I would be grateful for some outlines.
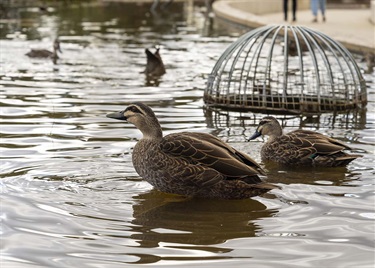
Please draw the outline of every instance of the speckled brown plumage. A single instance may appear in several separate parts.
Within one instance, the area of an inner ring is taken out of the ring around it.
[[[146,65],[145,74],[149,76],[160,76],[165,74],[166,72],[165,67],[159,52],[159,48],[157,48],[154,54],[147,49],[145,51],[147,57],[147,61]]]
[[[45,49],[33,49],[29,52],[24,55],[27,55],[28,57],[35,58],[50,58],[52,59],[54,63],[56,63],[58,58],[59,58],[57,52],[59,51],[61,54],[62,52],[60,48],[60,43],[58,38],[56,38],[53,45],[53,52],[50,51]]]
[[[352,161],[361,155],[351,155],[344,152],[344,150],[351,150],[351,148],[343,143],[319,133],[313,131],[303,130],[296,130],[286,134],[282,134],[282,128],[278,121],[273,116],[269,116],[263,118],[260,122],[255,133],[248,139],[251,140],[256,138],[261,135],[265,135],[269,136],[268,140],[263,146],[261,150],[261,155],[262,161],[266,162],[270,161],[287,166],[303,166],[326,167],[332,167],[345,166]]]
[[[264,193],[276,187],[270,184],[262,182],[259,175],[265,174],[260,166],[247,155],[238,151],[214,136],[206,133],[185,132],[170,134],[164,137],[159,123],[151,108],[141,103],[134,103],[121,112],[109,114],[108,117],[127,121],[133,124],[142,132],[143,136],[134,147],[132,158],[134,167],[139,175],[160,191],[188,196],[196,196],[210,198],[237,199],[247,198]]]

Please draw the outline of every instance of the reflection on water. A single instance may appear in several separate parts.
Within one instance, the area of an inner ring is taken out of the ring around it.
[[[253,224],[253,220],[263,217],[269,217],[272,213],[270,210],[266,211],[266,206],[255,200],[244,200],[229,202],[223,200],[183,199],[177,201],[173,199],[165,201],[166,197],[155,191],[136,197],[141,200],[139,204],[133,206],[134,214],[135,219],[131,222],[140,226],[137,230],[142,232],[142,234],[134,234],[134,238],[139,239],[150,246],[156,247],[161,242],[183,243],[199,245],[206,245],[222,243],[229,239],[241,237],[247,233],[247,236],[254,236],[259,228]],[[200,226],[199,230],[194,226]],[[160,233],[156,234],[158,229]]]
[[[365,109],[358,110],[350,111],[346,113],[334,113],[320,114],[308,116],[282,115],[275,115],[280,122],[283,128],[287,127],[302,128],[310,128],[319,130],[321,128],[329,128],[333,129],[337,128],[344,129],[362,129],[366,128],[367,119],[366,118],[367,114]],[[205,107],[205,116],[207,119],[207,125],[214,128],[224,128],[232,126],[241,126],[245,128],[249,125],[257,125],[259,122],[259,118],[258,114],[250,114],[247,112],[239,112],[227,111],[211,107]]]
[[[202,252],[195,257],[189,257],[193,260],[205,259],[207,257],[214,259],[226,258],[229,256],[215,256],[215,253],[228,253],[232,249],[221,246],[215,246],[215,245],[224,243],[228,240],[237,238],[254,236],[261,231],[261,227],[254,223],[255,220],[265,217],[269,217],[273,214],[273,210],[267,210],[265,205],[255,200],[238,200],[227,202],[223,200],[215,200],[193,199],[165,195],[155,191],[154,191],[134,197],[140,202],[133,206],[134,218],[132,222],[134,225],[132,238],[138,242],[140,248],[157,248],[162,244],[168,245],[169,248],[192,250],[193,248]],[[147,262],[147,259],[152,259],[152,256],[143,255],[141,262]],[[183,259],[180,255],[173,258],[168,258],[176,260]]]
[[[245,30],[220,21],[207,15],[203,2],[193,1],[177,2],[153,14],[148,11],[151,4],[130,3],[46,1],[51,5],[45,10],[35,7],[11,8],[1,15],[0,28],[1,178],[1,265],[6,267],[130,267],[147,263],[161,266],[238,267],[372,267],[374,263],[374,167],[375,73],[364,74],[368,85],[368,105],[365,111],[305,117],[277,115],[286,131],[303,128],[319,131],[349,144],[364,157],[351,163],[347,168],[324,170],[301,170],[268,167],[268,180],[281,188],[250,200],[202,200],[163,194],[155,190],[137,175],[131,163],[131,151],[141,133],[132,126],[105,118],[106,113],[122,109],[131,102],[142,101],[151,106],[160,120],[164,133],[189,130],[212,133],[260,161],[261,140],[245,142],[264,115],[248,112],[229,112],[204,107],[202,96],[207,77],[221,53]],[[158,79],[148,79],[143,73],[146,61],[144,49],[160,46],[167,73]],[[60,38],[63,53],[55,66],[50,60],[30,59],[24,55],[32,48],[50,49],[56,35]]]

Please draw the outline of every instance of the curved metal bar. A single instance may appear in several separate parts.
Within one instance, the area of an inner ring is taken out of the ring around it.
[[[255,35],[263,31],[264,30],[262,29],[267,27],[265,26],[249,32],[245,34],[240,37],[236,41],[229,45],[222,55],[216,63],[210,75],[209,76],[209,80],[207,84],[206,90],[205,94],[213,94],[213,90],[216,84],[216,96],[220,95],[219,89],[220,91],[220,85],[222,74],[232,55],[236,50],[242,44],[244,40],[250,39]]]
[[[235,56],[230,69],[229,72],[229,77],[232,77],[235,70],[235,67],[241,54],[247,46],[250,41],[254,40],[253,45],[256,42],[262,32],[263,31],[259,31],[257,32],[245,39],[243,43],[238,50],[236,56]],[[227,92],[228,94],[230,92],[231,82],[232,84],[232,79],[230,79],[228,83],[228,87]],[[236,95],[234,91],[234,98],[236,98]],[[239,88],[241,84],[241,78],[240,81]],[[241,73],[243,72],[243,65]],[[246,62],[246,61],[247,60],[243,61]]]
[[[271,66],[272,60],[273,50],[275,46],[276,40],[279,34],[279,33],[284,26],[279,26],[275,31],[270,44],[270,48],[268,54],[267,61],[265,69],[265,80],[263,84],[263,101],[266,101],[266,81],[271,79]],[[273,98],[271,98],[271,102],[273,103],[274,102]],[[271,85],[269,82],[269,86]]]
[[[315,53],[310,43],[306,37],[304,33],[303,28],[297,26],[296,29],[304,41],[305,45],[306,44],[312,59],[312,60],[316,74],[317,95],[318,101],[320,104],[320,80],[318,63],[317,62]],[[319,112],[320,110],[320,106],[318,110]]]
[[[259,35],[258,35],[256,40],[254,40],[254,41],[249,48],[246,54],[245,60],[244,60],[242,69],[240,79],[241,83],[243,81],[243,77],[245,73],[245,67],[248,62],[250,52],[251,52],[253,47],[256,43],[259,37]],[[247,69],[247,75],[244,77],[246,77],[244,80],[244,94],[246,93],[247,96],[247,92],[245,92],[248,87],[248,79],[247,79],[249,76],[250,68]],[[273,26],[268,26],[268,27],[273,29],[275,27]],[[252,62],[251,60],[249,66],[251,67]]]
[[[327,59],[327,55],[325,51],[321,45],[316,40],[316,39],[315,35],[313,35],[308,31],[304,30],[304,32],[316,47],[325,65],[325,67],[328,73],[328,76],[327,76],[330,82],[331,88],[331,92],[333,96],[332,100],[333,100],[334,105],[336,105],[336,99],[335,92],[333,89],[334,85],[333,80],[333,75],[331,67]],[[320,104],[322,103],[322,99],[320,99],[324,96],[319,95],[318,98],[318,103]],[[321,91],[320,89],[321,85],[319,83],[319,93],[321,93]],[[325,96],[326,98],[329,96]],[[320,73],[317,74],[320,75]]]
[[[288,56],[289,49],[288,30],[288,26],[285,26],[284,35],[284,41],[285,45],[284,54],[284,60],[283,83],[283,90],[282,94],[283,104],[285,105],[287,102],[287,94],[286,94],[288,82],[288,63],[289,65]]]
[[[331,52],[336,60],[337,64],[339,67],[341,71],[342,75],[344,81],[345,89],[344,95],[346,95],[346,102],[348,105],[350,101],[349,97],[350,93],[347,86],[348,86],[348,79],[345,74],[345,70],[340,60],[340,59],[344,59],[344,60],[352,75],[351,78],[354,79],[353,77],[353,73],[350,66],[350,62],[347,59],[342,53],[338,46],[331,42],[331,43],[326,41],[325,35],[313,31],[309,31],[311,30],[307,29],[305,30],[310,32],[310,34],[315,38],[319,39]],[[334,76],[332,72],[330,76],[331,78],[331,82],[332,86],[336,85],[332,79]],[[336,101],[335,90],[332,90],[334,99],[334,104],[336,104]],[[339,58],[336,52],[337,51],[342,55]],[[335,49],[334,50],[331,44],[335,45]],[[352,82],[356,82],[353,79]]]
[[[260,55],[260,52],[262,49],[266,39],[272,32],[277,26],[269,26],[269,29],[263,35],[259,45],[256,48],[254,54],[255,55],[257,55],[251,59],[249,67],[247,71],[247,77],[249,77],[249,74],[253,65],[254,59],[255,61],[255,67],[258,66],[259,59]],[[262,97],[263,99],[263,105],[265,108],[267,99],[266,97],[265,90],[264,88]],[[254,77],[253,84],[255,81],[257,72],[256,67],[253,75]],[[253,94],[254,96],[254,91]]]
[[[303,58],[302,54],[301,47],[297,33],[295,27],[292,27],[290,28],[295,40],[296,44],[297,51],[299,62],[300,72],[301,86],[300,99],[304,100],[304,88],[305,84],[304,77],[304,71]]]
[[[352,76],[353,80],[357,80],[357,82],[359,86],[361,91],[360,94],[360,98],[362,102],[363,106],[367,104],[367,91],[366,84],[358,65],[357,65],[355,60],[351,53],[340,43],[334,40],[330,37],[322,33],[315,31],[311,29],[307,29],[310,31],[319,36],[323,36],[329,41],[328,43],[335,47],[340,53],[341,56],[347,64],[351,73],[351,78]]]

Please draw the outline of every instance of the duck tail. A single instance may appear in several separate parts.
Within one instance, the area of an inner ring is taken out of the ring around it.
[[[335,166],[337,167],[344,166],[348,165],[350,162],[360,157],[362,157],[362,155],[344,155],[346,156],[342,156],[335,158],[334,165]]]
[[[273,184],[264,182],[262,182],[257,184],[251,185],[255,188],[267,190],[278,189],[279,189],[281,188]]]

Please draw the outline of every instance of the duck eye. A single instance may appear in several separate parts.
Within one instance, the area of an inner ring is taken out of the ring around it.
[[[130,111],[136,113],[141,113],[137,107],[135,106],[131,106],[127,108],[126,111]]]
[[[271,120],[265,119],[264,119],[260,121],[259,125],[264,125],[271,122]]]

